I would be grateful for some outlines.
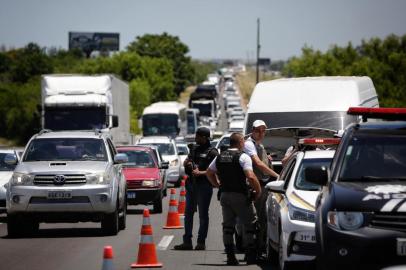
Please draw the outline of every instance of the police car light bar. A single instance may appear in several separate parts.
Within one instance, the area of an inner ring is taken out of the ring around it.
[[[339,144],[341,139],[339,138],[304,138],[299,140],[299,144],[306,145],[337,145]]]
[[[347,112],[347,114],[352,115],[358,115],[362,116],[364,122],[369,118],[379,119],[392,120],[406,120],[406,108],[380,108],[358,107],[350,107]]]

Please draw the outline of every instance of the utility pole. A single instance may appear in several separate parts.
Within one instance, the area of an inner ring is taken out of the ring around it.
[[[256,68],[256,83],[260,82],[259,81],[259,63],[260,47],[260,20],[261,19],[257,18],[257,51]]]

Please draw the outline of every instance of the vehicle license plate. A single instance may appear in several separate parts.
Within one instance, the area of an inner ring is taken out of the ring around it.
[[[72,198],[72,194],[71,191],[63,190],[59,190],[61,191],[49,191],[48,194],[47,198],[50,199],[68,199]]]
[[[297,232],[295,236],[294,240],[302,242],[312,243],[316,243],[316,238],[314,233],[308,232]]]
[[[135,199],[136,197],[136,192],[127,192],[127,198],[130,199]]]
[[[397,238],[397,255],[402,256],[406,256],[406,238]]]

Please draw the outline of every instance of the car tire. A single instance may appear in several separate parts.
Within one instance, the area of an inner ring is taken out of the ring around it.
[[[105,214],[102,221],[101,222],[101,226],[103,231],[105,235],[117,235],[117,234],[119,230],[119,219],[118,206],[116,206],[116,210],[113,213]]]
[[[159,198],[156,199],[153,203],[153,209],[154,213],[162,213],[162,194],[160,194]]]
[[[291,269],[291,267],[290,262],[284,260],[283,257],[284,259],[283,255],[284,253],[282,241],[283,237],[282,232],[281,230],[279,236],[278,254],[278,262],[279,270],[287,270]]]
[[[273,248],[271,244],[271,241],[268,237],[266,247],[266,259],[267,261],[275,264],[276,266],[278,262],[278,252]]]
[[[21,236],[22,234],[23,229],[21,225],[22,224],[21,219],[17,218],[19,217],[15,215],[8,215],[7,218],[7,227],[8,237],[13,238],[15,238]]]
[[[125,230],[126,226],[126,222],[127,208],[127,197],[125,196],[123,204],[123,207],[120,212],[119,221],[119,230]]]

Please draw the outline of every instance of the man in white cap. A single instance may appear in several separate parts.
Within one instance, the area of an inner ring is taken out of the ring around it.
[[[269,180],[271,176],[276,178],[280,176],[271,168],[270,158],[267,154],[262,142],[265,136],[267,126],[263,120],[254,120],[252,128],[252,132],[249,138],[245,142],[244,148],[244,152],[250,156],[252,160],[253,166],[253,170],[259,181],[261,185],[261,196],[255,203],[255,205],[258,217],[259,227],[258,243],[260,252],[265,251],[266,235],[267,220],[266,213],[266,207],[267,193],[264,187]]]

